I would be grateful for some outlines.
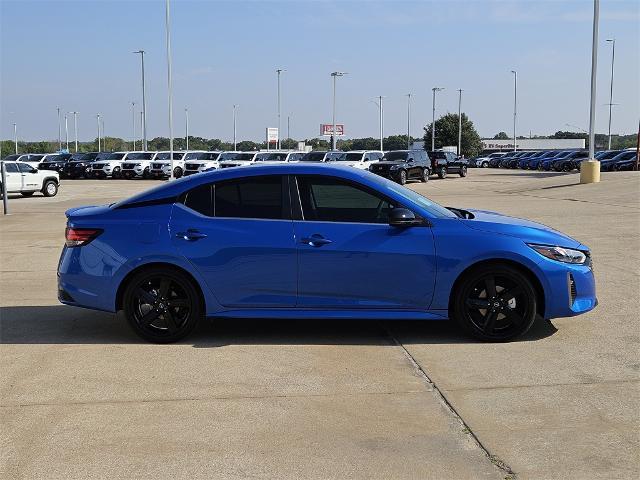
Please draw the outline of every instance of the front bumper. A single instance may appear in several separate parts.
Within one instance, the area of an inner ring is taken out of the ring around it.
[[[597,307],[596,284],[593,270],[590,265],[574,265],[561,263],[545,258],[539,265],[543,271],[545,284],[545,308],[544,317],[548,319],[554,318],[575,316],[589,311]]]

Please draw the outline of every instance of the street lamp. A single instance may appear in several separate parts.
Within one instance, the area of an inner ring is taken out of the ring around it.
[[[165,18],[166,40],[167,71],[168,91],[168,110],[169,132],[170,165],[171,169],[169,180],[174,180],[173,138],[173,130],[172,123],[173,117],[172,94],[172,65],[171,46],[170,23],[170,1],[166,0],[165,5]],[[147,148],[146,141],[145,139],[144,149],[146,152]]]
[[[370,101],[377,106],[379,110],[379,120],[380,140],[380,150],[383,151],[384,119],[383,98],[386,98],[383,96],[377,96],[378,102],[372,100]]]
[[[56,107],[57,111],[58,127],[58,135],[59,151],[63,150],[62,149],[61,144],[62,146],[61,139],[61,131],[60,112],[60,107]]]
[[[236,148],[236,133],[237,131],[236,126],[237,118],[237,114],[236,112],[239,105],[235,104],[233,106],[233,149],[235,152]]]
[[[141,50],[133,52],[132,53],[141,55],[141,66],[142,88],[142,115],[143,119],[142,124],[143,146],[143,150],[147,151],[147,139],[146,104],[145,73],[145,69],[144,56],[146,52],[141,49]]]
[[[132,138],[133,142],[132,142],[134,152],[136,149],[136,129],[135,108],[135,102],[131,102],[132,123]]]
[[[613,89],[614,75],[615,49],[615,38],[613,39],[607,39],[606,42],[611,42],[612,44],[611,74],[610,85],[610,94],[609,111],[608,134],[608,149],[611,150],[611,133],[612,111],[612,106],[614,105],[612,102]]]
[[[458,144],[457,155],[460,156],[461,154],[462,129],[461,105],[462,95],[463,90],[462,89],[458,89],[459,95],[459,103],[458,114],[459,118],[458,133]]]
[[[516,134],[517,107],[517,73],[514,69],[510,71],[514,74],[514,99],[513,122],[513,140],[514,146],[513,148],[514,152],[517,151],[517,147],[516,143],[517,139]]]
[[[65,124],[65,137],[66,149],[68,153],[69,147],[68,126],[68,116],[66,112],[64,116]]]
[[[407,149],[410,149],[410,135],[411,113],[411,101],[412,93],[411,93],[406,94],[406,95],[408,99],[407,108]]]
[[[336,150],[336,133],[337,135],[336,128],[336,81],[337,77],[341,77],[347,74],[347,72],[340,72],[337,71],[330,73],[333,78],[333,103],[332,126],[332,150]]]
[[[592,36],[591,76],[590,89],[590,106],[589,129],[589,155],[588,159],[580,163],[580,183],[594,183],[600,181],[600,162],[594,158],[595,150],[595,113],[596,91],[597,65],[598,29],[599,19],[599,0],[594,0]]]
[[[287,117],[287,138],[290,139],[291,139],[290,130],[290,119],[292,114],[290,113]]]
[[[75,153],[79,152],[78,151],[78,139],[77,120],[77,116],[79,112],[75,111],[69,113],[74,115],[74,126],[75,146]]]
[[[280,77],[282,72],[287,71],[280,68],[276,70],[277,76],[277,104],[278,132],[277,149],[280,150],[281,146],[280,140],[281,136],[281,96],[280,81]],[[269,148],[268,142],[266,147]]]
[[[100,113],[96,114],[97,126],[97,134],[98,134],[97,138],[98,146],[98,150],[96,151],[100,152],[101,151],[100,132]]]
[[[432,90],[432,127],[431,150],[434,151],[435,149],[435,122],[436,100],[436,92],[444,90],[444,87],[433,87]]]
[[[186,148],[184,149],[188,150],[189,148],[189,121],[188,108],[185,107],[184,112],[185,110],[185,132]]]
[[[104,117],[102,114],[100,117],[101,128],[102,130],[101,138],[102,136],[102,147],[105,151],[107,150],[106,143],[104,124]]]
[[[18,153],[18,148],[17,129],[17,125],[14,121],[13,125],[14,129],[14,135],[15,151],[16,156]]]

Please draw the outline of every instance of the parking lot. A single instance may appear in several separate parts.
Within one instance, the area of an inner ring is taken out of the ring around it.
[[[56,298],[56,266],[64,240],[65,210],[74,206],[109,203],[160,183],[155,181],[63,181],[56,198],[10,196],[11,216],[0,218],[0,366],[1,478],[336,478],[496,478],[542,479],[637,478],[640,473],[640,391],[639,387],[640,317],[640,174],[633,172],[602,173],[602,183],[579,186],[578,174],[496,169],[473,169],[465,179],[456,176],[407,185],[444,205],[493,210],[542,222],[581,240],[592,248],[600,304],[593,312],[577,317],[537,323],[522,340],[504,344],[479,344],[458,333],[448,322],[278,321],[221,320],[203,323],[189,342],[157,346],[139,341],[118,316],[60,305]]]

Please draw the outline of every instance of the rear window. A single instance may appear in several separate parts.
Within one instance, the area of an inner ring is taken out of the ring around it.
[[[265,176],[261,177],[252,177],[223,182],[214,186],[214,209],[216,217],[271,219],[280,219],[285,218],[283,213],[282,176]]]

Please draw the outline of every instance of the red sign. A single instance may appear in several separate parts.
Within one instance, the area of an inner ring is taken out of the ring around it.
[[[333,125],[331,124],[321,124],[320,127],[320,135],[325,136],[331,136],[333,133]],[[343,136],[344,134],[344,124],[337,124],[335,125],[336,129],[336,136]]]

